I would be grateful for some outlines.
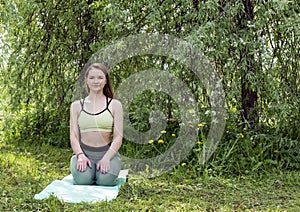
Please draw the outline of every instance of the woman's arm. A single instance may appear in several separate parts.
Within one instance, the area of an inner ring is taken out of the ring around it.
[[[78,101],[71,103],[70,114],[70,142],[73,152],[77,155],[83,152],[80,146],[79,141],[79,134],[78,125],[78,121],[77,121],[80,108],[79,102]]]
[[[114,119],[114,120],[113,139],[109,149],[105,155],[103,156],[105,157],[109,159],[109,160],[113,158],[114,156],[119,150],[122,144],[123,134],[123,110],[122,105],[120,102],[120,101],[114,99],[112,102],[112,111]]]
[[[101,169],[101,171],[105,173],[109,171],[110,167],[110,161],[115,155],[119,150],[122,144],[123,134],[123,110],[122,105],[119,101],[114,99],[112,102],[112,112],[114,119],[113,139],[109,149],[100,161],[97,166],[97,170]]]
[[[78,116],[81,107],[79,101],[77,101],[71,104],[70,113],[70,143],[73,151],[76,155],[78,160],[77,161],[77,169],[80,171],[85,171],[87,166],[91,167],[91,163],[90,161],[85,155],[80,146],[79,137],[78,120]]]

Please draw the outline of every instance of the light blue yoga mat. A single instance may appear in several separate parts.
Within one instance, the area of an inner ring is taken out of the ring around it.
[[[128,170],[121,170],[118,178],[118,182],[116,186],[107,186],[85,185],[73,185],[73,180],[72,175],[68,175],[61,180],[55,180],[42,191],[34,196],[34,199],[40,200],[45,199],[52,195],[64,202],[73,203],[78,203],[83,202],[92,203],[102,201],[108,201],[112,200],[116,198],[119,192],[121,185],[126,182],[126,179],[128,174]]]

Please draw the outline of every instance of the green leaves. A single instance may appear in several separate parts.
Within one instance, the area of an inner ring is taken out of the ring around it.
[[[300,40],[299,4],[295,1],[248,1],[244,0],[238,1],[127,1],[80,1],[76,0],[66,1],[13,1],[1,1],[0,10],[1,54],[0,58],[1,66],[0,80],[3,91],[1,98],[6,100],[3,106],[7,115],[6,134],[8,139],[24,141],[28,139],[39,140],[57,145],[65,145],[68,141],[68,131],[69,107],[72,100],[74,86],[84,65],[98,50],[120,38],[139,33],[161,33],[172,34],[200,48],[210,60],[222,81],[226,96],[227,105],[237,111],[230,114],[231,131],[223,139],[230,142],[232,149],[221,146],[220,152],[228,151],[226,160],[239,157],[238,151],[242,152],[251,141],[236,143],[234,130],[251,134],[266,134],[270,136],[270,141],[273,145],[280,143],[290,151],[289,141],[300,140],[299,124],[300,117],[299,104],[300,77],[299,46]],[[202,119],[209,123],[209,119],[204,113],[210,106],[207,92],[194,74],[183,65],[169,58],[150,55],[142,55],[135,58],[131,58],[117,65],[110,74],[115,88],[131,75],[140,71],[152,68],[161,69],[165,64],[169,71],[184,82],[191,89],[202,106],[199,110]],[[135,127],[143,131],[149,128],[148,118],[150,109],[158,109],[172,115],[179,120],[179,111],[175,104],[164,105],[159,102],[174,101],[163,95],[149,92],[142,96],[137,97],[131,106],[130,114]],[[270,145],[262,151],[267,152],[263,157],[269,160],[278,160],[270,150]],[[246,109],[255,110],[254,116],[245,118],[241,115]],[[251,161],[244,159],[258,169],[265,163],[258,159],[255,166],[255,158]],[[248,129],[244,123],[252,119],[257,122],[254,129]],[[251,104],[246,104],[252,94],[257,96]],[[296,157],[286,153],[287,157],[294,162]],[[220,162],[222,157],[212,159]],[[288,140],[282,142],[283,137]],[[247,10],[253,8],[253,12]]]

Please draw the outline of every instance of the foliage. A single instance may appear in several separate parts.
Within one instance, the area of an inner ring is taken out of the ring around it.
[[[14,1],[1,1],[1,8],[0,30],[3,34],[1,38],[1,87],[6,95],[1,96],[5,118],[3,124],[3,139],[20,143],[27,142],[48,144],[64,147],[68,146],[69,134],[69,106],[72,101],[76,83],[85,64],[91,56],[101,48],[120,38],[138,33],[165,33],[174,35],[200,48],[211,61],[223,83],[228,110],[227,125],[224,135],[219,147],[207,165],[199,164],[199,159],[209,128],[210,119],[209,114],[209,94],[192,72],[178,62],[161,56],[144,55],[126,60],[114,67],[111,74],[115,88],[133,73],[151,68],[162,69],[167,64],[171,73],[183,81],[193,92],[200,105],[199,111],[201,123],[207,123],[199,131],[199,137],[191,154],[184,163],[193,165],[195,170],[207,170],[212,168],[216,173],[241,173],[275,167],[279,169],[299,169],[299,142],[300,136],[299,59],[299,3],[295,1],[253,1],[247,0],[225,1],[127,1],[47,1]],[[122,151],[132,157],[150,157],[166,150],[172,143],[181,120],[176,102],[166,95],[153,91],[148,91],[142,95],[137,96],[131,106],[130,117],[135,128],[143,132],[149,129],[149,115],[153,109],[163,111],[166,117],[176,119],[176,124],[169,122],[164,135],[160,138],[153,138],[153,144],[139,145],[125,141]],[[164,142],[157,143],[161,138]],[[167,106],[162,102],[169,102]]]

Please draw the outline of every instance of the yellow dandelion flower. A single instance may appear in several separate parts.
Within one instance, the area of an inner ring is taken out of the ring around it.
[[[163,144],[164,142],[165,141],[161,139],[157,141],[159,142],[157,143]]]
[[[203,143],[200,141],[198,141],[197,144],[200,145]]]
[[[170,135],[173,137],[175,137],[177,135],[173,133],[173,134]]]
[[[149,144],[153,144],[154,142],[154,140],[149,140],[148,142]]]
[[[241,133],[239,133],[240,138],[244,138],[244,135]]]
[[[199,122],[198,127],[203,127],[204,125],[204,123],[200,123]]]
[[[161,134],[165,134],[166,132],[167,131],[163,130],[162,129]]]
[[[184,163],[181,163],[181,166],[184,166],[182,167],[186,166],[186,163],[182,162]]]

